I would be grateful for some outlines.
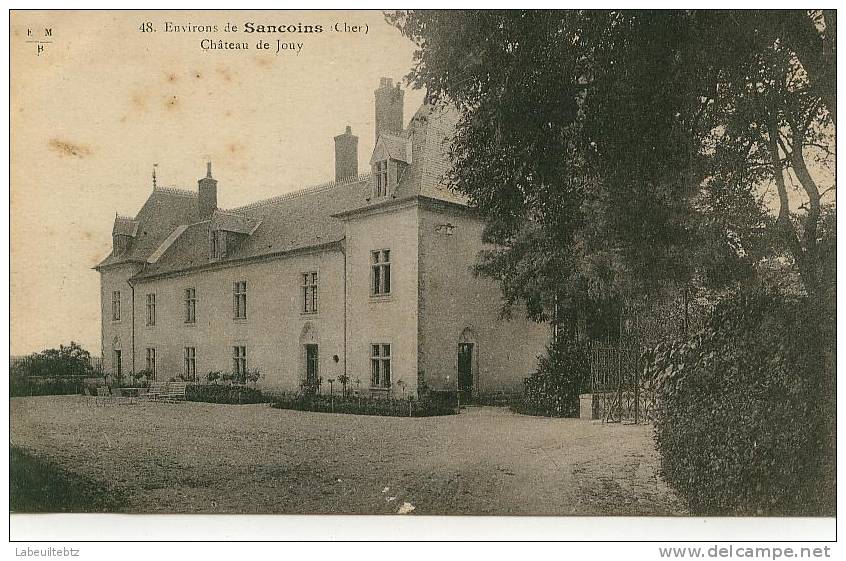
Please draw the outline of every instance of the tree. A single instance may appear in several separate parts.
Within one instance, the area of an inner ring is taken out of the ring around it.
[[[32,376],[57,378],[90,376],[93,370],[90,353],[72,340],[68,346],[60,345],[58,349],[49,349],[30,355],[18,367],[13,370],[12,374],[18,376]]]
[[[590,310],[605,311],[587,321],[601,326],[608,309],[664,287],[696,283],[715,288],[756,281],[757,265],[766,258],[787,257],[799,272],[804,289],[817,299],[829,292],[834,278],[820,278],[822,241],[819,225],[826,212],[819,178],[833,161],[835,20],[830,12],[598,11],[471,11],[465,12],[405,11],[388,13],[386,18],[419,46],[409,81],[427,89],[429,102],[455,104],[461,115],[452,149],[453,167],[448,179],[486,217],[485,239],[496,247],[479,255],[478,272],[500,280],[508,312],[517,301],[525,303],[529,317],[559,323]],[[791,205],[787,182],[799,183],[804,193],[804,206]],[[778,192],[778,217],[773,216],[764,196],[770,183]]]

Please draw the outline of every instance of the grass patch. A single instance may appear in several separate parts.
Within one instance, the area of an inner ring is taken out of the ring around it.
[[[101,512],[116,512],[127,503],[125,497],[107,486],[66,471],[19,448],[10,446],[10,511],[16,513]]]

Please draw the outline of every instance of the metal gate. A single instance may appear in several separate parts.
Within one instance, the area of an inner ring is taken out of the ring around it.
[[[604,422],[641,423],[651,420],[653,405],[652,392],[643,383],[640,376],[642,369],[640,348],[632,346],[593,343],[590,349],[591,390],[592,398],[592,419],[598,419]]]

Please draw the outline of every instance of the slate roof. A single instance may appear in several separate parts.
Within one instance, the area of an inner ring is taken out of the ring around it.
[[[132,237],[136,237],[138,230],[139,222],[131,218],[117,215],[113,227],[113,235],[124,235]]]
[[[229,210],[217,210],[210,219],[201,220],[198,213],[198,197],[196,192],[160,188],[154,190],[134,220],[137,224],[137,234],[129,250],[123,255],[109,255],[97,268],[128,262],[143,263],[143,268],[134,278],[143,279],[221,263],[267,257],[340,242],[344,237],[344,222],[335,216],[353,214],[374,205],[386,203],[386,199],[371,199],[372,187],[370,173],[338,182],[331,182]],[[391,154],[411,162],[389,200],[398,202],[422,196],[465,205],[465,198],[453,193],[442,185],[443,174],[448,170],[447,142],[453,137],[456,118],[449,110],[424,105],[415,114],[404,132],[382,138]],[[208,231],[211,224],[243,235],[235,247],[227,247],[227,256],[220,260],[209,260]]]
[[[198,217],[198,193],[178,189],[164,188],[158,188],[153,190],[151,194],[134,219],[137,224],[135,237],[127,252],[119,255],[110,254],[94,268],[100,268],[130,262],[144,262],[173,231],[179,225],[196,221]]]
[[[344,237],[344,224],[330,215],[363,203],[370,190],[370,174],[357,177],[354,181],[325,184],[226,211],[227,214],[241,215],[242,219],[259,222],[255,230],[228,253],[223,262],[270,256],[341,241]],[[144,278],[172,273],[209,264],[208,245],[208,228],[210,220],[190,224],[155,263],[148,263],[137,278]]]

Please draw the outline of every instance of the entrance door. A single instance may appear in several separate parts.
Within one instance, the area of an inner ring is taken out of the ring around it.
[[[318,345],[314,344],[305,344],[306,364],[306,386],[309,392],[316,393],[318,389],[319,366],[318,361]]]
[[[472,396],[473,384],[472,364],[473,350],[473,343],[460,343],[458,347],[458,383],[461,401],[463,403],[469,403]]]

